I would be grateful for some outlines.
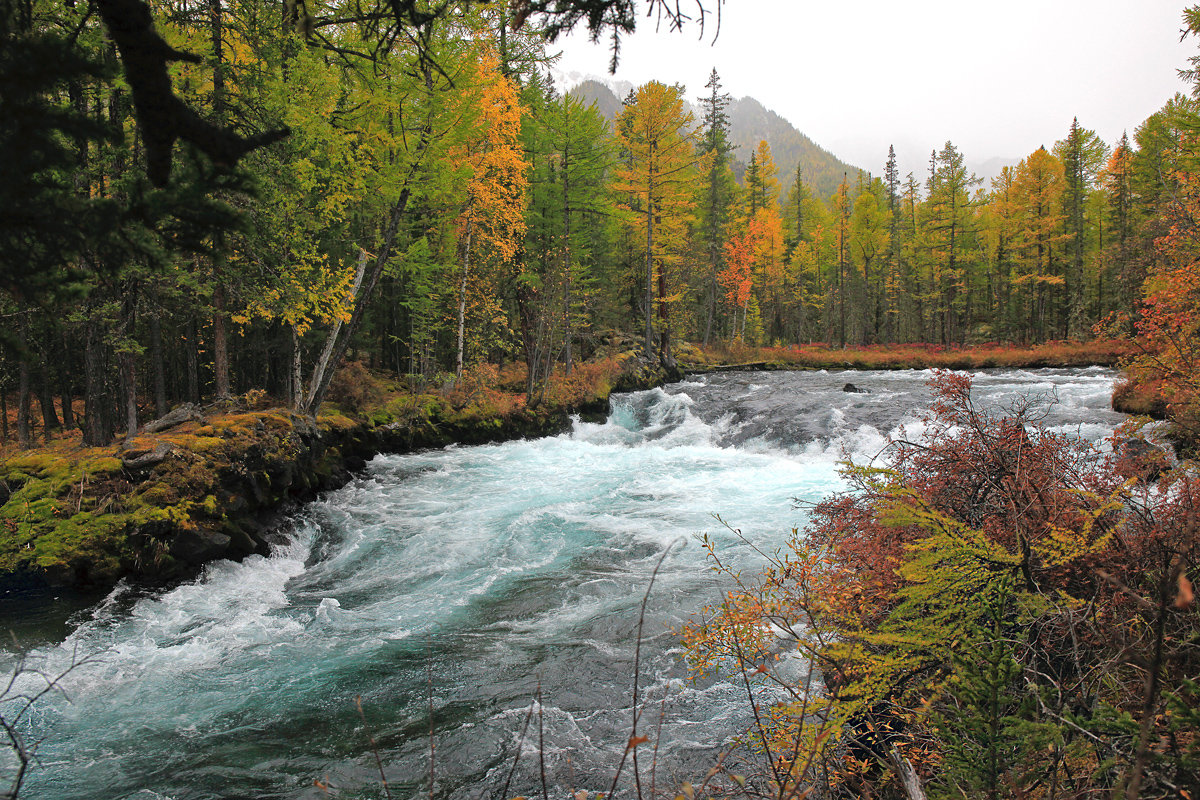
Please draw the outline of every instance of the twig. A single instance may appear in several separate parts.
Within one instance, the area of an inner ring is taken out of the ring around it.
[[[520,759],[522,749],[526,734],[533,715],[537,697],[535,694],[535,700],[531,703],[522,726],[517,745],[517,753],[508,774],[504,785],[499,796],[498,800],[505,800]]]
[[[432,686],[432,664],[429,649],[429,644],[427,641],[426,646],[427,686],[427,703],[429,734],[429,794],[430,800],[434,799],[435,773],[435,755],[434,722]]]
[[[616,770],[607,797],[611,798],[616,790],[619,778],[630,751],[633,751],[635,778],[639,799],[642,795],[637,762],[637,746],[646,741],[647,737],[638,737],[637,729],[640,713],[638,702],[639,698],[640,652],[646,607],[656,578],[664,560],[676,543],[682,540],[681,536],[667,545],[653,570],[641,603],[637,631],[637,638],[635,646],[635,653],[631,733]]]
[[[544,754],[544,707],[542,697],[542,691],[540,678],[539,678],[537,690],[538,726],[539,770],[542,790],[543,800],[549,800],[548,796],[547,783]]]
[[[376,761],[382,785],[385,793],[385,797],[391,800],[390,791],[377,745],[375,740],[369,729],[363,709],[361,696],[356,696],[355,700],[355,704],[359,714],[364,724],[364,730],[369,742]]]

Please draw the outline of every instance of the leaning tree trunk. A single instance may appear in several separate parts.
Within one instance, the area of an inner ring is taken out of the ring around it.
[[[323,383],[328,384],[327,373],[332,375],[331,364],[336,365],[336,361],[332,361],[333,354],[338,342],[338,338],[343,326],[340,317],[335,323],[327,339],[326,344],[312,374],[311,391],[305,404],[311,406],[316,388]],[[355,280],[351,288],[348,299],[348,304],[355,304],[359,294],[364,275],[368,253],[360,247]],[[294,355],[293,378],[299,388],[301,369],[299,362],[299,339],[293,326]],[[313,414],[317,408],[312,407]]]
[[[344,327],[344,332],[338,337],[332,337],[331,341],[335,340],[327,359],[322,359],[325,366],[319,375],[314,372],[303,411],[310,416],[315,416],[327,392],[333,371],[327,365],[335,365],[341,361],[351,341],[361,325],[367,307],[394,247],[400,221],[404,214],[411,191],[406,185],[392,209],[383,241],[369,272],[365,274],[363,284],[357,291],[354,307],[350,320]]]
[[[457,342],[456,365],[456,378],[460,380],[463,375],[465,328],[465,315],[466,297],[469,273],[469,263],[472,240],[472,226],[469,216],[466,225],[462,261],[462,271],[457,312]]]

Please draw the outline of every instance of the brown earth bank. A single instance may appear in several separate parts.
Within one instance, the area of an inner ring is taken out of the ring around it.
[[[266,553],[281,536],[277,523],[286,509],[344,484],[376,454],[412,451],[454,443],[475,444],[556,434],[569,427],[571,414],[605,415],[610,392],[649,388],[694,372],[724,369],[856,368],[860,369],[1030,367],[1114,364],[1123,354],[1117,345],[1046,344],[1038,348],[973,348],[957,350],[933,347],[855,348],[678,348],[679,367],[666,368],[622,351],[583,364],[534,393],[534,402],[528,402],[519,370],[484,365],[439,389],[417,388],[373,375],[355,361],[343,368],[322,412],[315,420],[292,412],[253,392],[221,405],[180,407],[165,419],[144,425],[135,436],[105,448],[83,448],[76,437],[57,438],[37,449],[9,450],[0,465],[0,590],[45,587],[104,590],[123,578],[150,583],[174,582],[192,576],[207,561]]]

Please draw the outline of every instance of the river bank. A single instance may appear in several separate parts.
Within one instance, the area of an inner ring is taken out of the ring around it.
[[[534,405],[497,373],[470,376],[450,389],[419,391],[372,377],[356,363],[347,367],[332,400],[315,420],[267,404],[253,393],[228,404],[192,409],[175,425],[103,448],[83,448],[70,437],[12,454],[0,463],[0,588],[15,589],[44,586],[105,590],[123,578],[155,583],[184,580],[209,561],[266,553],[280,540],[274,524],[282,511],[342,485],[375,455],[551,435],[566,429],[573,414],[604,415],[611,392],[647,389],[683,375],[645,362],[628,352],[617,352],[578,366],[570,378],[557,379]],[[1030,348],[977,348],[962,350],[928,347],[832,349],[822,347],[708,350],[683,345],[679,353],[682,370],[895,369],[1071,366],[1115,363],[1123,353],[1117,345],[1053,345]]]
[[[288,540],[265,557],[212,561],[196,579],[148,591],[135,582],[75,610],[73,624],[17,630],[30,664],[54,675],[77,653],[92,656],[55,695],[38,708],[41,767],[31,775],[27,795],[82,800],[111,796],[314,798],[317,778],[342,797],[379,796],[379,768],[364,732],[372,734],[393,796],[429,796],[430,741],[436,749],[434,798],[460,800],[483,795],[530,796],[540,791],[543,763],[549,792],[608,792],[630,731],[630,685],[638,673],[647,711],[639,731],[654,731],[661,785],[698,784],[732,739],[755,724],[738,670],[692,683],[675,634],[726,589],[696,534],[706,533],[725,564],[751,579],[792,530],[805,525],[810,505],[845,487],[838,465],[848,455],[865,464],[901,425],[912,425],[931,400],[925,372],[712,372],[646,391],[614,395],[605,421],[575,421],[565,435],[382,455],[341,487],[285,515]],[[1099,439],[1123,419],[1107,409],[1114,376],[1108,369],[990,371],[976,376],[976,397],[993,409],[1019,396],[1060,395],[1044,425]],[[544,733],[543,760],[517,739],[535,695]],[[616,791],[632,796],[636,789],[628,763]],[[804,662],[791,657],[780,663],[799,671]],[[844,392],[848,380],[868,392]],[[515,763],[510,792],[501,791]]]
[[[527,405],[522,397],[464,383],[452,391],[423,393],[356,375],[347,376],[338,403],[328,404],[315,420],[278,407],[261,408],[262,398],[242,397],[228,404],[186,410],[180,423],[103,448],[84,448],[69,438],[14,454],[0,463],[0,587],[10,589],[46,586],[104,590],[123,578],[158,583],[185,579],[208,561],[265,553],[279,541],[271,526],[281,511],[342,485],[378,453],[400,453],[452,444],[474,444],[555,434],[569,425],[572,414],[604,414],[612,391],[629,391],[661,384],[680,375],[626,356],[583,365],[536,406]]]

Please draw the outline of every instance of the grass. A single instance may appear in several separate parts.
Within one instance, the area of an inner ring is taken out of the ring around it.
[[[680,349],[680,360],[699,368],[745,364],[756,364],[781,369],[921,369],[935,368],[958,369],[1068,367],[1097,365],[1116,366],[1134,352],[1128,344],[1114,339],[1088,342],[1055,341],[1027,347],[992,343],[962,347],[920,344],[850,346],[844,349],[821,343],[800,346],[772,347],[753,347],[737,342],[702,349],[693,347]]]

